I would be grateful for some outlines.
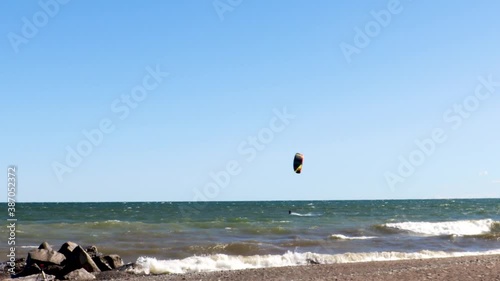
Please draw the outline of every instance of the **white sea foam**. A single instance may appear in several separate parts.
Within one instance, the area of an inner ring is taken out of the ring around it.
[[[321,216],[323,214],[315,213],[306,213],[304,214],[292,212],[289,214],[293,216],[309,217]]]
[[[129,222],[117,220],[107,220],[105,221],[100,221],[88,222],[84,222],[84,224],[91,224],[95,225],[106,224],[129,224]]]
[[[176,273],[181,274],[195,272],[205,272],[225,270],[234,270],[258,268],[304,265],[308,264],[312,261],[323,264],[346,263],[398,260],[437,258],[482,255],[500,254],[500,249],[482,252],[462,252],[422,251],[413,253],[395,252],[346,253],[333,255],[312,253],[310,252],[304,253],[288,252],[282,255],[231,256],[220,254],[205,256],[194,256],[179,260],[157,260],[156,258],[144,257],[140,257],[137,261],[137,266],[128,270],[137,274],[157,274]]]
[[[390,223],[385,224],[386,227],[396,229],[403,230],[426,235],[454,235],[459,236],[484,234],[490,232],[492,227],[495,222],[491,219],[485,219],[481,220],[464,220],[458,221],[436,222],[412,222]]]
[[[378,237],[372,236],[353,236],[353,237],[340,234],[333,234],[330,236],[332,239],[345,240],[364,240],[377,238]]]
[[[20,246],[20,248],[25,249],[36,249],[40,246],[32,245],[28,245],[26,246]]]
[[[108,220],[104,221],[104,223],[124,223],[122,221],[118,220]]]

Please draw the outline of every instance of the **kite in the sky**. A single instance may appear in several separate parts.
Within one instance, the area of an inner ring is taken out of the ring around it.
[[[294,171],[298,174],[302,173],[301,172],[304,159],[304,155],[300,153],[296,153],[294,158],[293,165]]]

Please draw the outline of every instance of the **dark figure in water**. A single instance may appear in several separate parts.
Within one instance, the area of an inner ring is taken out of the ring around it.
[[[290,209],[289,212],[290,215],[292,213]]]

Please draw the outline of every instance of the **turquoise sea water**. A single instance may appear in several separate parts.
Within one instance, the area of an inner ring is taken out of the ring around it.
[[[72,241],[82,245],[96,245],[101,252],[109,254],[114,253],[121,255],[125,262],[138,262],[144,264],[147,272],[157,273],[202,271],[305,264],[311,260],[326,263],[455,256],[459,255],[500,253],[500,199],[456,199],[448,200],[305,201],[179,203],[175,202],[115,203],[18,203],[16,213],[18,219],[16,241],[18,256],[24,256],[31,249],[46,240],[57,249],[63,242]],[[6,261],[7,242],[0,252]],[[8,237],[7,229],[2,227],[1,236]]]

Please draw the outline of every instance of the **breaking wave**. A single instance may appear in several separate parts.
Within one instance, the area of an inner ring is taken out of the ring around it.
[[[481,220],[464,220],[458,221],[436,222],[411,222],[389,223],[383,224],[382,227],[403,231],[407,231],[419,234],[438,236],[446,235],[461,236],[483,235],[491,232],[493,228],[500,222],[496,222],[491,219],[485,219]]]
[[[236,270],[258,268],[276,267],[305,265],[313,263],[327,264],[342,263],[349,263],[375,261],[403,260],[454,257],[478,255],[483,255],[500,254],[500,249],[481,252],[453,252],[431,251],[426,250],[412,253],[398,252],[380,252],[358,253],[350,253],[330,255],[307,252],[306,253],[288,252],[282,255],[231,256],[223,254],[218,254],[206,256],[194,256],[183,259],[165,260],[159,260],[155,258],[147,257],[141,257],[136,261],[136,266],[128,269],[128,271],[138,274],[160,274],[175,273],[180,274],[198,272],[205,272],[225,270]]]

